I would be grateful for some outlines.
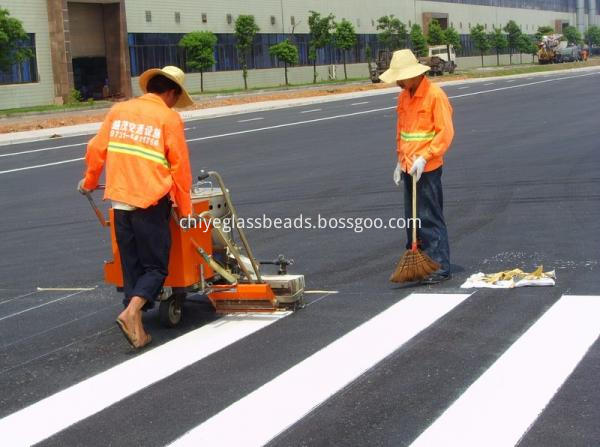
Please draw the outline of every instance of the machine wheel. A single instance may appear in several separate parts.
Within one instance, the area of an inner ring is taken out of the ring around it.
[[[172,295],[169,299],[160,302],[159,309],[159,314],[160,322],[164,327],[171,328],[176,327],[180,323],[182,316],[182,311],[183,303],[185,295],[183,297],[176,295]]]

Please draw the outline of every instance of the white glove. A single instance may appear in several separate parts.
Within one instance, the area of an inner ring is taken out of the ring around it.
[[[409,172],[409,174],[415,176],[416,181],[418,182],[424,170],[426,164],[426,160],[421,156],[420,156],[414,160],[411,168]]]
[[[77,187],[78,192],[79,192],[84,195],[90,192],[90,191],[84,188],[83,185],[85,181],[85,177],[84,179],[81,179],[78,184]]]
[[[396,185],[399,186],[401,178],[401,166],[399,162],[398,162],[394,171],[393,176],[393,180]]]

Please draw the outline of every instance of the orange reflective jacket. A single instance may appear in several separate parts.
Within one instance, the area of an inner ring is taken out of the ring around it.
[[[440,87],[431,83],[425,76],[412,97],[408,90],[404,90],[398,95],[397,116],[397,147],[398,159],[404,172],[410,171],[413,161],[421,155],[427,161],[425,172],[433,171],[443,164],[443,155],[451,144],[454,134],[452,119],[452,108],[446,95]]]
[[[159,96],[150,93],[137,98],[113,106],[104,121],[98,134],[88,142],[86,157],[85,189],[91,190],[96,188],[103,168],[106,162],[106,188],[104,198],[143,208],[147,208],[169,193],[179,209],[179,215],[190,215],[192,211],[190,192],[192,182],[188,149],[185,137],[183,123],[178,113],[168,107]]]

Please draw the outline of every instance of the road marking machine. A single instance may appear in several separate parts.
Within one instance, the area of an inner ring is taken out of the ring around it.
[[[287,267],[294,263],[280,254],[276,260],[259,262],[255,259],[229,193],[220,175],[214,171],[202,171],[197,183],[193,185],[191,193],[193,212],[192,218],[180,220],[173,211],[170,223],[172,243],[170,253],[169,272],[159,299],[159,313],[161,324],[168,327],[175,327],[181,321],[183,304],[189,292],[207,296],[217,313],[246,312],[273,312],[282,308],[295,310],[303,305],[304,276],[288,274]],[[104,281],[115,286],[122,291],[123,283],[119,250],[114,229],[114,210],[109,208],[109,220],[106,219],[89,192],[87,198],[102,226],[110,228],[113,260],[104,262]],[[259,266],[267,264],[278,266],[277,274],[263,274]],[[209,178],[217,180],[218,186],[214,188]],[[239,244],[234,236],[234,230],[239,237]]]

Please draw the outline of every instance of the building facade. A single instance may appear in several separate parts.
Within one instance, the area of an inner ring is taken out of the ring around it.
[[[234,34],[235,19],[242,14],[252,14],[260,28],[249,59],[249,85],[254,86],[281,85],[283,75],[276,60],[269,55],[268,47],[289,37],[299,47],[300,63],[290,71],[291,83],[312,81],[312,67],[308,58],[309,33],[308,18],[311,10],[325,15],[332,13],[338,21],[344,18],[353,23],[358,37],[358,45],[346,55],[350,77],[367,77],[367,46],[374,55],[377,48],[377,18],[394,14],[408,27],[415,23],[427,30],[431,20],[438,20],[442,25],[454,27],[461,36],[463,47],[458,54],[460,66],[476,65],[480,60],[473,51],[469,37],[471,27],[481,23],[489,32],[495,27],[502,27],[510,20],[514,20],[525,34],[534,34],[539,26],[550,26],[559,32],[567,25],[578,26],[581,31],[591,24],[598,24],[599,0],[371,0],[366,8],[363,0],[256,0],[252,1],[230,0],[211,2],[200,0],[147,0],[143,1],[124,0],[5,0],[0,6],[22,21],[30,39],[22,44],[34,50],[35,58],[14,66],[8,72],[0,72],[0,109],[64,102],[75,88],[85,97],[128,96],[138,94],[137,77],[147,68],[177,65],[185,69],[185,54],[177,44],[184,34],[193,31],[209,30],[216,34],[218,41],[215,51],[216,65],[204,77],[205,90],[236,88],[243,86]],[[340,73],[342,58],[340,51],[330,46],[318,51],[319,78],[326,79]],[[187,87],[194,92],[199,91],[199,73],[187,73]]]

